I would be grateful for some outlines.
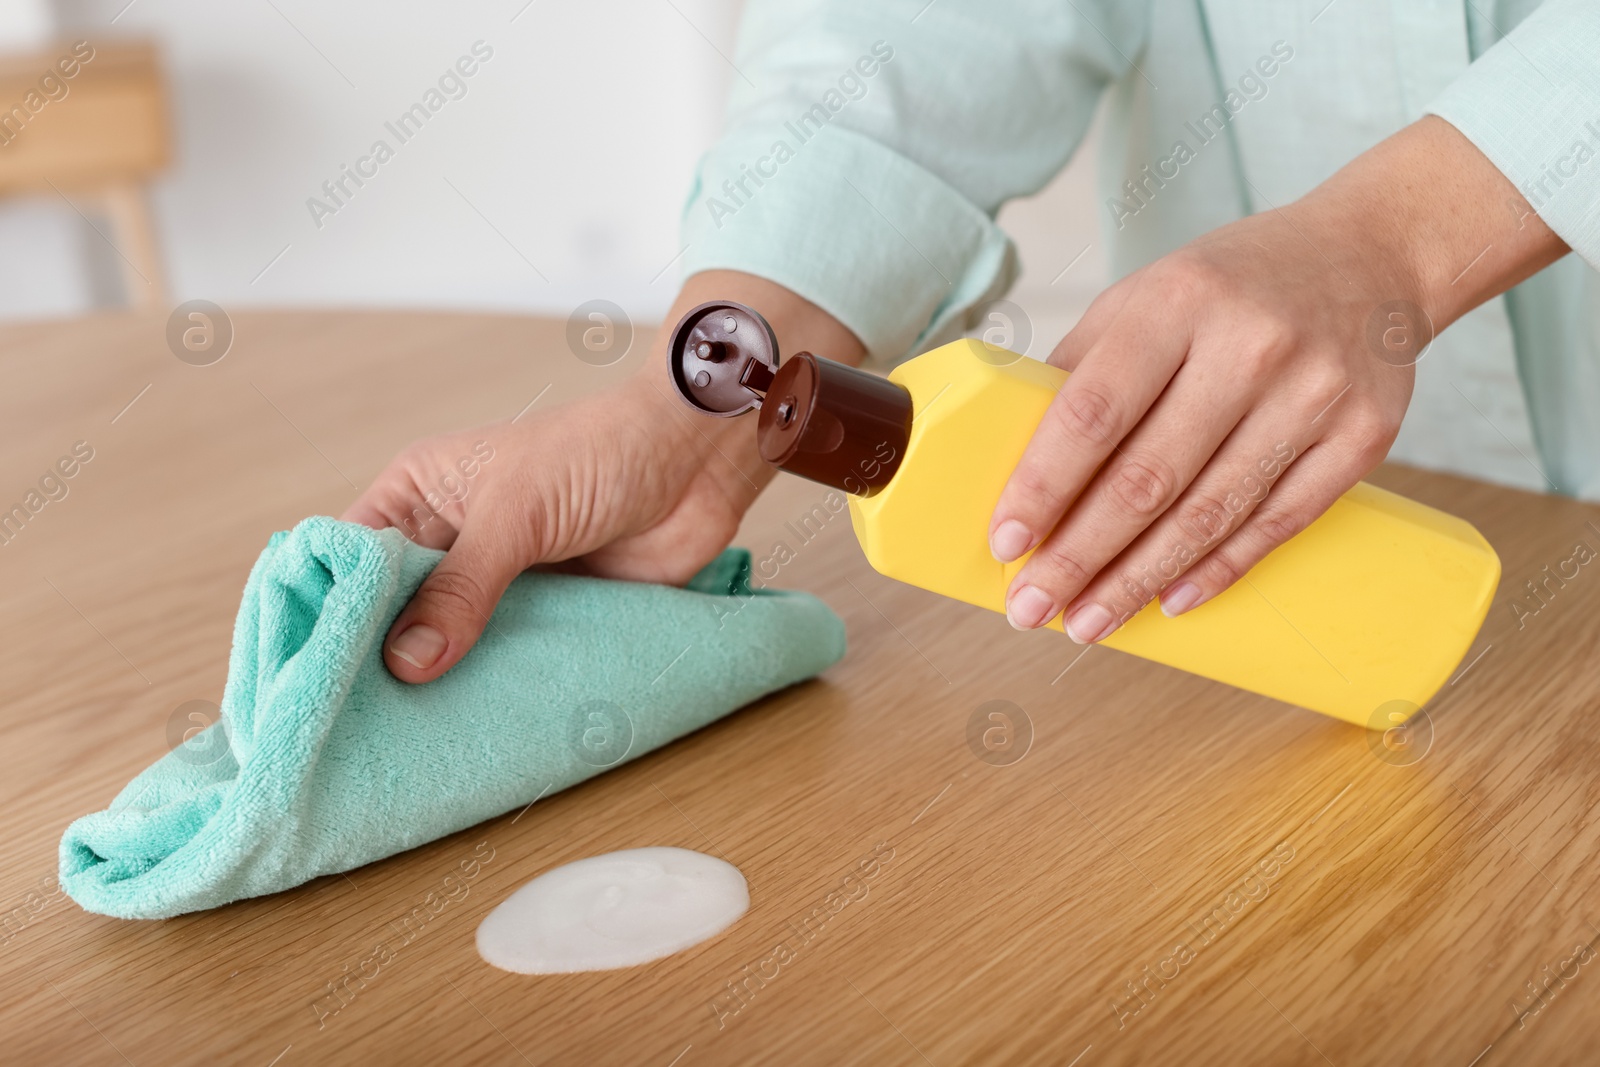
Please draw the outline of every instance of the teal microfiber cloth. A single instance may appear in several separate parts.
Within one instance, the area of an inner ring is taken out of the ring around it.
[[[381,660],[381,643],[394,618],[444,553],[412,545],[403,535],[315,516],[272,538],[249,576],[236,624],[220,719],[137,776],[107,809],[71,823],[59,845],[60,883],[85,910],[123,918],[165,918],[289,888],[321,875],[349,870],[519,808],[692,731],[763,695],[812,676],[840,659],[846,647],[842,622],[822,602],[806,594],[750,588],[748,551],[726,550],[684,588],[531,571],[514,580],[474,649],[440,680],[414,687],[393,679]]]

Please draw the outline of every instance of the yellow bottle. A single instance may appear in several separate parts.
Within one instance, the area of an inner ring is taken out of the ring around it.
[[[758,313],[735,303],[711,303],[694,309],[677,325],[672,342],[672,375],[679,393],[698,410],[730,416],[759,407],[757,434],[764,460],[848,492],[854,530],[872,566],[886,576],[1002,613],[1006,591],[1026,559],[1002,565],[990,553],[987,528],[1003,487],[1067,373],[966,338],[907,361],[884,379],[802,352],[778,367],[776,339]],[[1501,565],[1491,545],[1466,521],[1360,482],[1306,529],[1272,552],[1231,588],[1179,617],[1167,619],[1153,601],[1103,642],[1107,646],[1364,726],[1387,730],[1424,704],[1442,687],[1473,641],[1497,589]]]

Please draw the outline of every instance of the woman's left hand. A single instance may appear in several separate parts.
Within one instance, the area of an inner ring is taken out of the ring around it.
[[[1515,188],[1453,126],[1430,116],[1379,145],[1300,201],[1219,228],[1110,287],[1055,349],[1049,361],[1073,373],[1044,418],[1001,496],[990,525],[990,548],[1003,563],[1034,550],[1007,593],[1007,616],[1020,629],[1039,627],[1062,613],[1068,634],[1080,644],[1102,640],[1157,595],[1167,615],[1182,614],[1228,588],[1276,546],[1301,531],[1384,458],[1407,409],[1417,360],[1448,322],[1561,256],[1567,247],[1530,212],[1521,228],[1508,208]],[[1471,261],[1470,284],[1454,285]]]

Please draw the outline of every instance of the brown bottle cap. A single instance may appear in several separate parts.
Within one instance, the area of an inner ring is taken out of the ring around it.
[[[759,406],[756,437],[763,460],[803,477],[857,495],[870,496],[889,482],[905,455],[912,424],[912,399],[905,389],[881,377],[805,352],[798,353],[779,368],[776,338],[766,321],[754,310],[734,302],[710,302],[691,309],[675,327],[670,344],[670,372],[677,391],[688,404],[705,413],[730,417]]]
[[[681,398],[703,413],[724,417],[735,416],[759,406],[772,381],[778,365],[778,345],[772,329],[760,314],[741,304],[730,302],[708,302],[691,309],[677,324],[670,340],[669,363],[672,381]]]
[[[767,462],[801,476],[861,496],[870,496],[889,482],[904,457],[912,425],[912,399],[905,389],[883,378],[837,362],[800,352],[782,365],[759,411],[757,433],[760,454]]]

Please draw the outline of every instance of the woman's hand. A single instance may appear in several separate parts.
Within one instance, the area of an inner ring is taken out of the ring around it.
[[[756,468],[741,472],[698,433],[689,413],[669,409],[676,401],[636,381],[538,416],[420,440],[402,451],[342,517],[377,528],[396,526],[421,545],[450,550],[395,621],[385,641],[385,661],[393,675],[407,682],[428,681],[444,673],[475,644],[506,587],[520,572],[536,564],[572,561],[590,574],[681,585],[728,545],[765,475]]]
[[[1384,458],[1406,411],[1417,361],[1438,329],[1555,259],[1567,249],[1533,214],[1523,227],[1508,208],[1516,189],[1450,125],[1429,117],[1376,147],[1301,201],[1220,228],[1119,282],[1100,296],[1049,359],[1073,374],[1053,403],[1000,498],[989,529],[993,555],[1007,563],[1036,548],[1008,590],[1007,614],[1014,627],[1033,629],[1063,613],[1067,634],[1080,643],[1099,642],[1157,595],[1167,615],[1179,615],[1223,591],[1278,545],[1304,528]]]
[[[478,639],[509,583],[523,570],[539,564],[563,563],[603,577],[680,585],[692,577],[730,542],[746,509],[773,475],[758,457],[751,417],[723,419],[697,415],[672,394],[665,368],[665,349],[672,324],[692,306],[713,299],[731,299],[761,309],[786,352],[809,348],[855,362],[864,353],[858,340],[836,320],[786,289],[750,275],[718,270],[696,275],[685,284],[642,370],[626,384],[543,414],[418,441],[399,454],[342,517],[377,528],[397,527],[418,543],[449,552],[398,616],[385,639],[384,660],[395,677],[408,682],[430,682],[458,662]]]

